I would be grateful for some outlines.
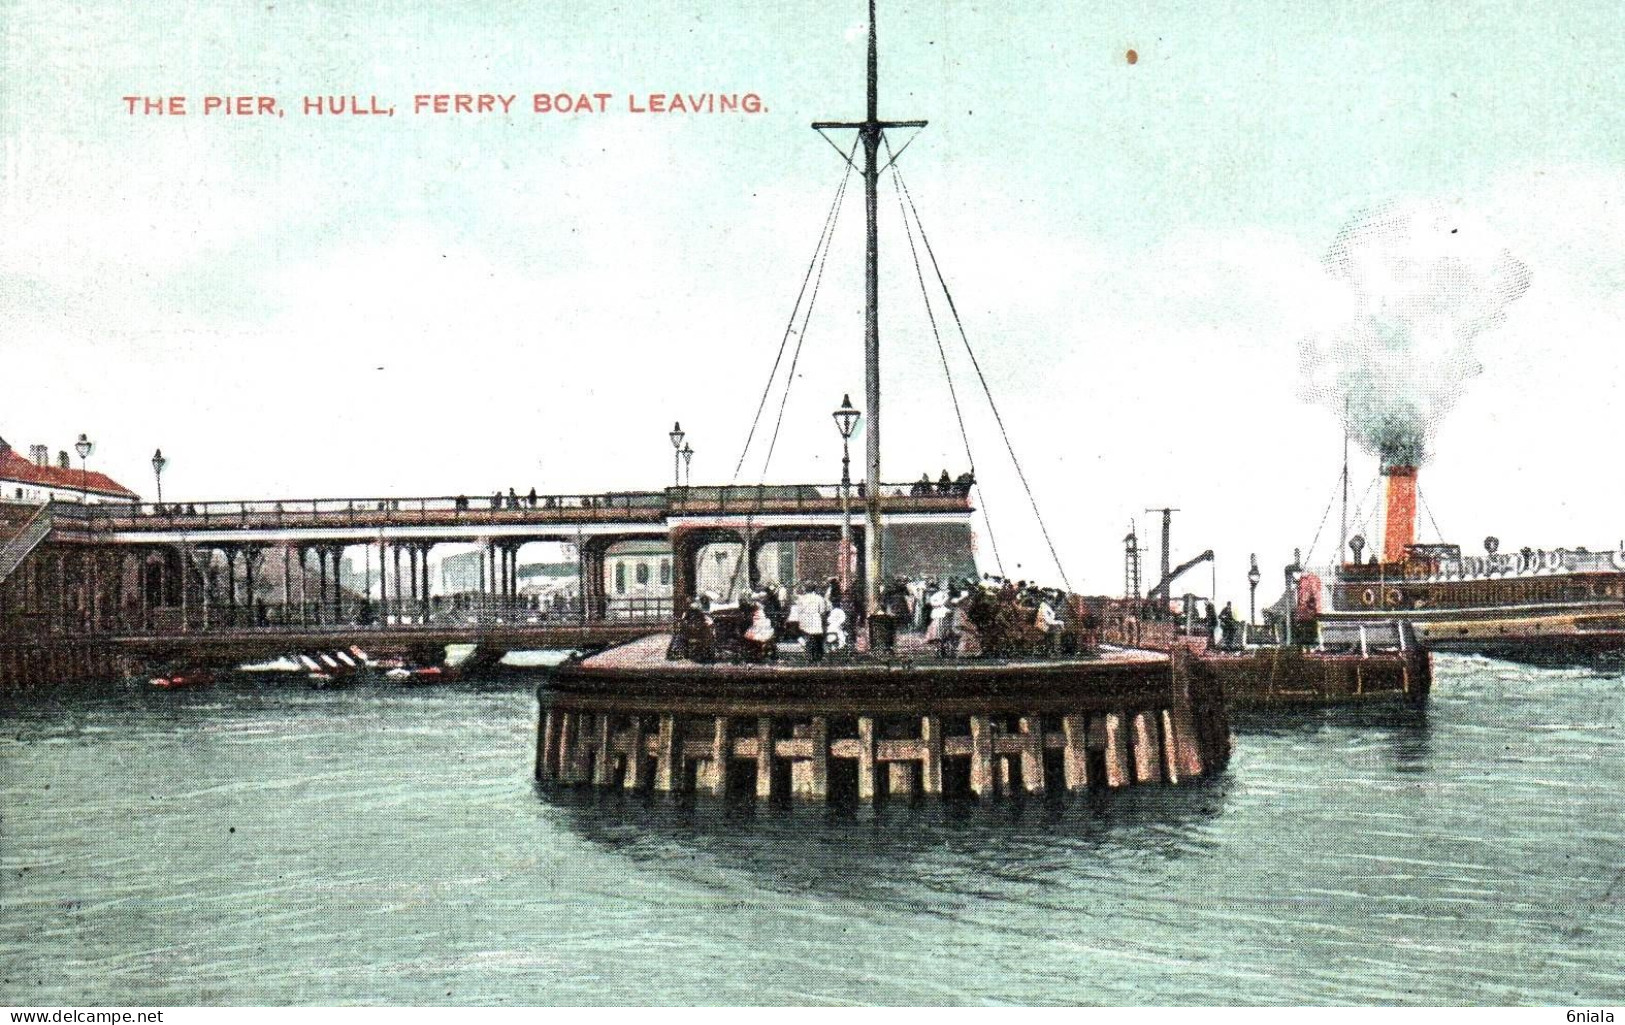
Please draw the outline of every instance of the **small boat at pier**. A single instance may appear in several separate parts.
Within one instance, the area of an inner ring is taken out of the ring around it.
[[[211,670],[200,668],[192,668],[152,678],[149,682],[152,688],[166,690],[199,688],[212,685],[215,681],[215,675]]]

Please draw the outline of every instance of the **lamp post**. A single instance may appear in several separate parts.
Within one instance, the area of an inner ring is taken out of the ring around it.
[[[852,406],[849,395],[844,395],[842,405],[831,414],[843,440],[843,450],[841,490],[842,523],[841,528],[839,577],[843,599],[850,593],[849,579],[851,556],[850,505],[850,440],[861,417],[861,412]]]
[[[681,449],[683,445],[684,433],[679,422],[674,422],[673,428],[668,435],[674,450],[674,487],[680,483],[680,473]]]
[[[1256,590],[1261,580],[1261,575],[1258,565],[1256,552],[1250,555],[1251,565],[1247,577],[1250,591],[1249,602],[1249,626],[1256,625]]]
[[[80,433],[75,448],[81,460],[82,488],[82,500],[88,505],[88,471],[87,464],[88,456],[93,450],[94,446],[85,433]]]
[[[163,503],[161,476],[167,462],[160,449],[156,449],[151,460],[151,464],[154,470],[157,493],[157,503],[161,510]]]
[[[692,446],[686,443],[680,451],[683,461],[684,476],[683,479],[685,488],[691,484],[691,463],[694,453]]]

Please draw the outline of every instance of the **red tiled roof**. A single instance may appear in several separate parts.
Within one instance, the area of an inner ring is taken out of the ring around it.
[[[87,491],[100,495],[135,500],[138,495],[101,473],[93,471],[86,473],[79,469],[65,469],[55,466],[39,466],[13,449],[0,452],[0,481],[10,481],[75,491]]]

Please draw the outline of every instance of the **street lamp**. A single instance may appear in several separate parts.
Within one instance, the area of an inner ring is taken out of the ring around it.
[[[88,505],[88,471],[87,464],[88,456],[93,450],[94,446],[85,433],[80,433],[75,448],[81,460],[82,482],[82,498]]]
[[[843,439],[843,452],[841,488],[842,518],[839,576],[843,598],[849,593],[849,568],[851,560],[851,538],[849,509],[850,481],[850,441],[861,417],[861,412],[852,405],[849,395],[843,395],[842,405],[831,414]]]
[[[161,510],[163,504],[161,476],[167,462],[160,449],[156,449],[150,461],[154,471],[157,491],[157,503]]]
[[[680,450],[683,461],[684,473],[684,481],[685,487],[691,483],[691,463],[694,453],[694,451],[690,445],[685,443],[682,449]]]
[[[668,436],[674,449],[674,487],[680,483],[680,472],[681,450],[684,438],[684,433],[679,423],[674,421],[674,426]]]
[[[1250,555],[1251,564],[1247,577],[1250,590],[1249,607],[1249,626],[1256,625],[1256,591],[1261,579],[1261,575],[1258,565],[1256,552]]]

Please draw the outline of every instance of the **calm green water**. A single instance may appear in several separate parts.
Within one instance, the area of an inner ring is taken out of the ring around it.
[[[1429,709],[1252,716],[1236,723],[1237,754],[1224,778],[1204,785],[987,806],[929,803],[868,809],[540,792],[531,780],[535,700],[524,685],[317,691],[244,682],[193,693],[144,692],[11,703],[0,728],[0,1004],[372,1003],[1533,1003],[1571,1005],[1625,1001],[1625,683],[1618,671],[1538,670],[1479,660],[1444,660]]]

